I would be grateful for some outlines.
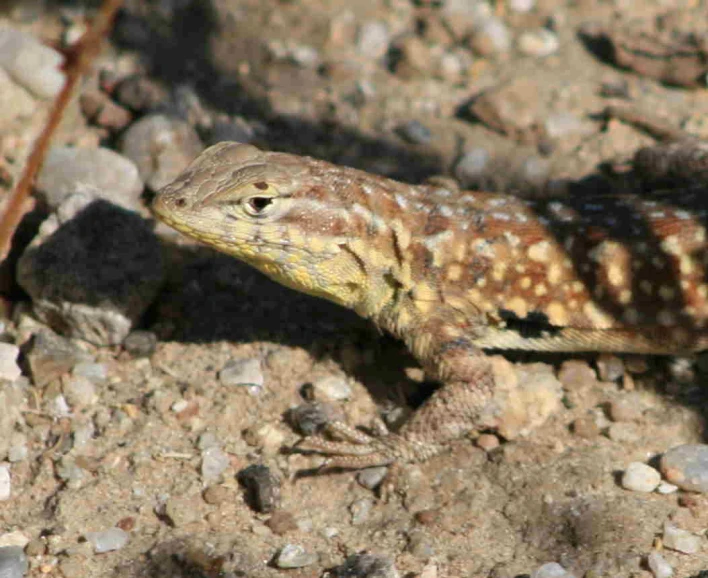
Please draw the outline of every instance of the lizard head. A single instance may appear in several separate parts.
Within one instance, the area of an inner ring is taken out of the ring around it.
[[[313,170],[319,161],[282,153],[264,152],[252,145],[229,142],[222,142],[207,149],[173,182],[162,189],[153,201],[152,210],[156,217],[184,234],[252,265],[284,285],[352,307],[363,280],[361,268],[354,257],[341,249],[346,239],[346,212],[339,198],[315,177]]]

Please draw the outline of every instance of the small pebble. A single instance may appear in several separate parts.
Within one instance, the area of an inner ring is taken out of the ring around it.
[[[313,435],[322,429],[322,427],[331,420],[331,410],[324,404],[317,401],[312,403],[304,403],[292,409],[288,413],[288,418],[294,428],[302,434],[307,436]]]
[[[642,416],[642,405],[636,397],[632,395],[614,400],[610,403],[609,410],[609,416],[612,421],[617,422],[637,422],[641,420]]]
[[[344,401],[351,398],[352,394],[352,390],[345,378],[335,375],[330,375],[317,379],[312,384],[313,389],[316,398],[322,398],[333,401]]]
[[[63,387],[64,395],[70,406],[74,408],[81,407],[87,407],[96,403],[99,400],[94,383],[85,377],[77,375],[65,380]]]
[[[230,465],[230,458],[220,447],[211,447],[202,452],[201,475],[206,483],[210,483],[219,479],[222,474]]]
[[[616,381],[623,377],[625,370],[624,363],[622,359],[614,355],[607,353],[603,353],[598,356],[596,363],[599,376],[602,381]]]
[[[22,547],[18,546],[8,546],[4,547],[0,547],[0,578],[22,578],[28,570],[28,562]]]
[[[281,495],[281,486],[280,481],[270,470],[267,466],[261,465],[252,465],[238,472],[237,479],[246,491],[246,500],[250,507],[258,512],[268,513],[273,511],[280,505]]]
[[[474,51],[482,56],[490,56],[495,54],[508,52],[511,47],[511,35],[509,29],[503,21],[493,16],[481,19],[481,22],[475,29],[470,39],[470,47]]]
[[[100,198],[130,210],[139,210],[142,205],[140,198],[143,190],[143,183],[136,166],[132,161],[112,150],[105,148],[81,148],[65,146],[54,146],[49,151],[38,175],[36,188],[52,209],[59,207],[68,196],[79,191],[88,191]]]
[[[519,13],[525,13],[529,12],[535,8],[536,4],[536,0],[508,0],[508,4],[511,11]]]
[[[36,386],[42,387],[67,372],[76,364],[84,358],[86,354],[82,351],[68,339],[62,337],[47,329],[42,329],[34,335],[29,350],[26,355],[33,381]]]
[[[123,135],[121,146],[121,152],[135,163],[142,178],[151,190],[156,191],[174,180],[202,150],[203,146],[194,128],[184,121],[163,115],[152,114],[144,117],[130,126]]]
[[[265,455],[274,455],[278,453],[282,447],[285,440],[285,435],[281,429],[276,425],[271,423],[265,423],[261,425],[256,425],[245,430],[243,434],[244,441],[251,446],[259,448]]]
[[[388,468],[384,466],[380,466],[378,467],[373,467],[360,470],[357,474],[357,480],[360,485],[370,490],[372,490],[379,486],[386,476],[388,472]]]
[[[265,523],[276,535],[283,535],[289,532],[297,530],[299,526],[292,513],[278,509]]]
[[[287,544],[279,551],[275,558],[275,563],[277,567],[285,569],[288,568],[301,568],[312,564],[317,561],[317,554],[307,552],[303,546],[292,544]]]
[[[655,490],[661,481],[661,477],[658,471],[651,467],[640,462],[632,462],[627,467],[622,477],[621,485],[626,489],[639,492],[651,492]]]
[[[496,435],[492,434],[481,434],[476,440],[476,445],[487,452],[488,452],[500,446],[500,442],[499,438]]]
[[[590,388],[597,383],[597,378],[594,370],[589,366],[587,362],[580,360],[569,360],[562,363],[561,367],[558,373],[558,379],[566,390],[574,390]]]
[[[649,567],[655,578],[671,578],[673,575],[673,569],[671,566],[658,551],[652,551],[647,558],[647,564]]]
[[[351,513],[351,521],[352,525],[357,526],[365,523],[369,518],[369,516],[373,507],[373,501],[367,498],[362,498],[355,501],[350,505],[349,509]]]
[[[404,140],[412,144],[426,145],[430,143],[432,139],[432,134],[429,128],[417,120],[411,120],[397,127],[395,132]]]
[[[154,332],[143,330],[134,330],[129,333],[123,342],[123,346],[129,354],[136,358],[142,358],[149,357],[154,353],[157,346],[157,337]]]
[[[183,527],[198,521],[202,519],[202,514],[198,508],[198,503],[194,496],[179,496],[169,498],[164,505],[164,513],[172,524],[176,528]],[[199,502],[203,501],[200,495]]]
[[[259,359],[230,359],[224,366],[219,373],[218,377],[221,383],[226,386],[233,387],[248,387],[251,393],[257,393],[262,387],[264,383],[264,378],[261,367],[261,363]]]
[[[385,22],[377,20],[364,22],[359,29],[356,45],[357,52],[369,59],[376,60],[385,56],[388,50],[391,39],[388,27]]]
[[[167,99],[167,91],[153,80],[149,77],[136,74],[125,78],[119,82],[115,90],[115,98],[122,104],[136,111],[142,112],[154,109]]]
[[[107,380],[108,376],[108,372],[106,364],[93,362],[79,362],[72,370],[72,375],[86,378],[96,385],[103,385]]]
[[[4,68],[16,82],[36,95],[41,98],[54,98],[64,85],[64,75],[62,68],[64,57],[57,51],[42,43],[31,35],[8,27],[1,27],[0,32],[0,67]]]
[[[21,373],[21,370],[17,363],[17,359],[20,351],[17,345],[6,343],[0,343],[0,379],[3,380],[13,381],[20,377]]]
[[[94,532],[89,532],[84,535],[87,541],[91,543],[96,553],[103,553],[118,550],[124,547],[128,542],[129,538],[129,534],[120,528],[114,527],[103,530]]]
[[[666,480],[676,485],[681,489],[703,493],[708,492],[708,444],[687,444],[672,448],[663,455],[660,461],[660,469]]]
[[[203,497],[205,502],[211,505],[218,505],[224,502],[228,499],[230,493],[227,487],[219,485],[212,485],[205,489],[203,493]]]
[[[641,433],[636,423],[630,422],[622,422],[618,423],[611,423],[607,431],[607,434],[610,439],[616,442],[626,444],[635,442],[641,437]]]
[[[400,574],[395,566],[394,561],[389,557],[381,555],[364,553],[360,554],[355,554],[347,557],[342,565],[336,568],[335,572],[337,577],[368,578],[399,578]]]
[[[488,166],[491,156],[489,151],[484,148],[472,148],[465,152],[455,165],[454,174],[463,186],[468,186],[483,175]]]
[[[701,548],[704,541],[702,537],[677,527],[669,523],[665,523],[662,539],[664,547],[687,554],[696,554]]]
[[[575,435],[585,439],[593,439],[599,436],[600,432],[600,428],[594,415],[588,415],[586,416],[575,419],[572,424],[572,430]]]
[[[519,36],[517,44],[520,52],[526,55],[538,57],[545,57],[555,53],[558,49],[560,44],[558,37],[554,32],[545,28],[524,32]]]
[[[583,131],[584,126],[580,118],[573,113],[565,112],[550,113],[544,120],[544,126],[546,134],[549,138],[558,140]]]
[[[531,573],[530,578],[575,578],[573,574],[564,569],[560,564],[553,562],[544,564],[540,567]]]
[[[21,434],[13,435],[13,439],[9,448],[7,457],[9,462],[14,463],[27,459],[28,453],[27,440],[25,436]]]
[[[0,548],[4,547],[13,546],[18,546],[23,548],[29,543],[29,539],[26,535],[19,531],[13,531],[15,532],[10,532],[0,535]]]
[[[674,493],[679,490],[678,486],[662,481],[656,488],[657,493],[663,494],[665,495],[669,494]]]

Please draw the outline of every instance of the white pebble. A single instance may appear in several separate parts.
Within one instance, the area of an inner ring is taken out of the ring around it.
[[[5,501],[9,499],[11,495],[11,484],[10,469],[8,465],[2,464],[0,467],[0,501]]]
[[[533,572],[531,574],[531,578],[575,578],[573,574],[564,569],[560,564],[553,562],[551,563],[546,563]]]
[[[52,98],[60,91],[64,84],[64,75],[60,68],[63,62],[64,58],[59,52],[41,43],[31,35],[3,26],[0,30],[0,65],[22,86],[41,98]]]
[[[661,477],[658,471],[645,464],[638,462],[632,462],[627,467],[622,478],[622,486],[626,489],[639,492],[651,492],[655,490],[661,481]]]
[[[685,530],[679,528],[669,523],[664,523],[663,544],[667,548],[688,554],[695,554],[701,549],[703,538]]]
[[[219,373],[219,379],[222,384],[226,386],[243,387],[248,387],[251,394],[255,394],[259,393],[264,384],[264,378],[261,367],[261,363],[259,359],[230,359],[224,366]]]
[[[557,36],[553,31],[544,28],[525,32],[521,34],[518,40],[518,47],[521,52],[526,55],[540,57],[546,57],[556,52],[559,47],[559,41]]]
[[[0,535],[0,547],[16,546],[23,548],[29,543],[29,539],[26,535],[19,531],[14,531]]]
[[[21,376],[21,370],[17,364],[17,360],[20,351],[18,346],[7,343],[0,343],[0,379],[11,381],[15,380]]]
[[[222,473],[229,467],[230,463],[229,457],[222,449],[217,446],[212,446],[202,452],[202,463],[201,470],[202,476],[207,483],[218,480]]]
[[[343,401],[349,399],[352,394],[351,388],[344,378],[333,375],[329,375],[316,380],[312,384],[316,397],[322,397],[334,401]]]
[[[286,544],[279,552],[275,559],[276,566],[280,568],[300,568],[312,564],[317,561],[317,556],[312,553],[308,553],[302,545]]]
[[[679,489],[678,486],[662,481],[655,490],[661,494],[670,494],[675,492]]]
[[[129,534],[122,529],[115,527],[104,530],[93,532],[89,532],[85,534],[85,538],[91,543],[96,553],[103,553],[118,550],[124,547],[127,543],[129,539]]]
[[[670,578],[673,574],[673,570],[671,566],[658,551],[652,551],[647,558],[647,563],[655,578]]]

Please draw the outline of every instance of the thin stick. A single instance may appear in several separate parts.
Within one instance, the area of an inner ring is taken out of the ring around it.
[[[105,0],[93,23],[80,39],[67,51],[65,64],[66,82],[54,101],[45,126],[35,142],[20,179],[8,201],[0,222],[0,261],[4,260],[10,251],[12,237],[24,214],[23,205],[30,193],[31,187],[44,158],[52,136],[60,123],[75,87],[99,51],[102,41],[107,34],[122,0]]]

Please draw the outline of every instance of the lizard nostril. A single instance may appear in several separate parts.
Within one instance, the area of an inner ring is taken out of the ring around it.
[[[180,197],[175,201],[175,205],[180,208],[182,208],[186,206],[187,202],[185,198],[184,197]]]

